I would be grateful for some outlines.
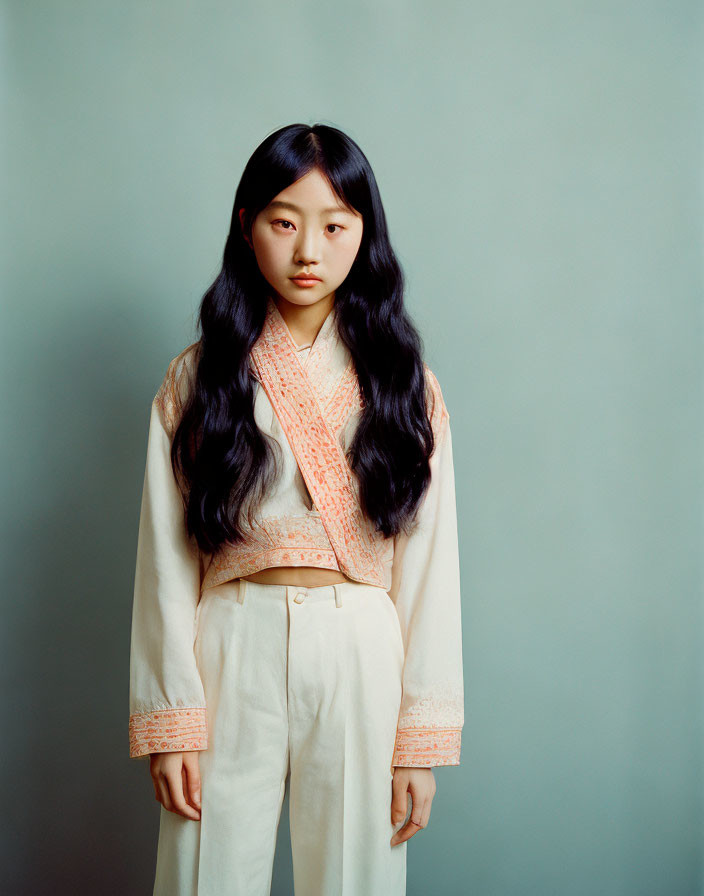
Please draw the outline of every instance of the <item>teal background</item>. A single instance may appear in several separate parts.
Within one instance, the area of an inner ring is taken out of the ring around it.
[[[2,447],[4,786],[3,869],[9,893],[134,894],[151,892],[159,814],[146,764],[128,760],[127,719],[129,629],[139,506],[150,402],[170,359],[194,338],[197,303],[220,266],[236,185],[249,154],[270,131],[293,121],[333,123],[358,140],[376,172],[396,249],[408,279],[407,303],[424,337],[427,361],[440,379],[453,424],[462,564],[466,715],[460,768],[439,768],[430,825],[408,843],[408,894],[491,896],[683,896],[702,892],[702,273],[702,11],[685,0],[436,2],[287,3],[179,2],[3,2],[0,21],[2,168]],[[285,801],[272,893],[292,892]]]

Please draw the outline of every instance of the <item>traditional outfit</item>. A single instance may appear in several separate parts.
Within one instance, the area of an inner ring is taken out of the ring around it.
[[[356,481],[345,455],[363,409],[353,358],[337,332],[334,307],[310,346],[297,346],[274,302],[268,297],[264,327],[249,356],[255,383],[254,420],[278,447],[276,482],[262,501],[244,541],[205,556],[185,531],[183,492],[172,471],[169,454],[174,431],[194,373],[198,342],[174,357],[152,405],[138,543],[131,639],[129,740],[131,758],[166,751],[198,751],[202,785],[201,821],[187,819],[162,807],[154,895],[259,896],[270,892],[275,843],[286,778],[290,773],[289,810],[296,896],[396,896],[405,892],[406,841],[392,847],[391,801],[393,766],[429,767],[458,764],[464,719],[459,564],[452,447],[448,412],[436,377],[425,366],[428,410],[436,444],[430,459],[431,479],[411,533],[384,539],[362,514]],[[241,577],[275,566],[304,566],[338,570],[354,581],[315,587],[262,584]]]

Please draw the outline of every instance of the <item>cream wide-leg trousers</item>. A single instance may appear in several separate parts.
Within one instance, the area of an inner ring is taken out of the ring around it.
[[[295,896],[399,896],[406,893],[406,841],[391,847],[390,838],[405,823],[391,824],[392,758],[401,697],[404,650],[398,616],[390,596],[380,587],[351,582],[315,587],[262,584],[239,578],[205,591],[197,608],[195,649],[206,697],[210,746],[199,754],[202,791],[201,820],[195,821],[161,808],[154,896],[269,896],[271,889],[275,845],[287,774],[290,770],[289,812]]]

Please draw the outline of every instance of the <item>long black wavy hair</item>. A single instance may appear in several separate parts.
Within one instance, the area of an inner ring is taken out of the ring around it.
[[[235,195],[229,233],[225,245],[221,271],[202,297],[198,319],[199,339],[194,381],[173,436],[171,460],[175,474],[186,486],[185,510],[187,530],[204,552],[215,552],[225,541],[235,543],[243,537],[243,520],[252,523],[252,512],[276,475],[276,460],[269,440],[259,429],[254,420],[254,381],[249,364],[249,352],[263,329],[270,286],[259,269],[254,252],[243,236],[243,225],[249,235],[254,218],[278,193],[316,167],[325,177],[342,203],[363,215],[363,236],[355,261],[336,293],[333,311],[338,332],[354,359],[364,407],[346,458],[358,480],[361,508],[385,538],[409,530],[430,478],[429,459],[435,445],[426,402],[426,383],[421,340],[403,305],[404,277],[390,241],[380,194],[371,166],[359,146],[341,130],[322,124],[309,125],[297,123],[277,129],[260,144],[247,162]],[[244,208],[244,224],[240,223],[239,210]]]

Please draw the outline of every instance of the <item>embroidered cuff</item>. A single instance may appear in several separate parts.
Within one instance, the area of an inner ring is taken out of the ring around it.
[[[410,727],[398,729],[393,757],[392,766],[417,767],[434,767],[460,764],[461,727],[444,728]]]
[[[130,758],[139,758],[153,752],[180,752],[206,749],[208,745],[206,707],[190,707],[158,710],[147,713],[133,713],[129,719],[129,736]]]

